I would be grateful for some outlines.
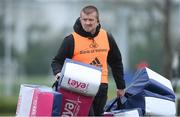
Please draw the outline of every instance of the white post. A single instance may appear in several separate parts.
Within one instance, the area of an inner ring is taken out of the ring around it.
[[[129,46],[128,42],[129,44],[128,39],[128,23],[129,13],[130,13],[129,9],[123,8],[124,9],[119,9],[118,13],[119,11],[119,14],[118,15],[122,18],[118,20],[120,20],[119,23],[118,28],[119,26],[118,31],[118,37],[121,37],[120,40],[117,40],[117,43],[121,51],[123,64],[124,64],[124,69],[127,70],[129,69],[129,47],[127,46]]]
[[[5,3],[5,24],[4,22],[5,28],[4,40],[5,48],[4,63],[4,68],[5,78],[4,76],[5,80],[4,78],[5,84],[5,94],[6,96],[10,96],[11,95],[12,79],[12,69],[13,71],[12,64],[12,28],[11,30],[12,22],[12,6],[11,2],[13,1],[10,0],[6,0]]]

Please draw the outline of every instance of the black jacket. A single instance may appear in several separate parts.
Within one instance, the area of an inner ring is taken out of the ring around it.
[[[108,54],[107,59],[108,64],[111,68],[113,76],[115,80],[117,88],[120,89],[124,89],[125,87],[125,82],[123,78],[124,74],[123,73],[123,67],[121,54],[115,41],[113,37],[110,33],[107,33],[109,44],[110,50]],[[62,43],[60,48],[59,49],[57,54],[53,59],[51,64],[54,75],[61,71],[63,65],[66,58],[70,58],[70,60],[73,56],[74,48],[74,41],[73,36],[71,33],[69,36],[65,37],[65,38]],[[97,36],[100,30],[101,26],[102,25],[98,25],[96,29],[96,32],[93,36],[92,34],[85,31],[83,29],[80,22],[79,18],[78,18],[75,23],[73,28],[75,32],[84,37],[89,37],[87,38],[92,39]]]

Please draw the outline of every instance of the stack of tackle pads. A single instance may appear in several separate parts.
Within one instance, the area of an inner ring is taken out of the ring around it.
[[[21,116],[19,117],[25,116],[23,117],[30,116],[60,116],[61,105],[62,99],[62,94],[55,91],[51,88],[46,86],[37,85],[27,84],[21,84],[19,96],[17,106],[16,112],[16,116]]]
[[[132,83],[126,89],[125,93],[125,97],[120,98],[120,102],[122,102],[122,108],[125,109],[137,109],[135,108],[141,109],[142,113],[143,114],[139,116],[145,115],[160,116],[174,116],[176,113],[175,94],[172,87],[171,82],[166,78],[162,76],[148,68],[144,68],[142,69],[137,71],[134,76],[133,79]],[[117,111],[117,108],[113,110],[108,110],[111,112]],[[108,106],[110,105],[106,105],[106,109]]]
[[[99,88],[99,87],[101,80],[101,68],[75,61],[70,59],[66,59],[62,69],[60,79],[58,85],[58,92],[62,93],[63,94],[61,111],[61,115],[64,116],[87,116],[89,112],[91,104],[92,104],[93,98],[96,94]]]
[[[56,91],[53,90],[53,89],[46,86],[35,85],[27,84],[22,84],[20,90],[16,113],[16,116],[87,116],[89,112],[93,99],[97,92],[99,88],[101,81],[101,76],[102,72],[101,68],[87,64],[86,64],[69,59],[66,59],[62,69],[60,79],[53,84],[53,88],[55,85]]]

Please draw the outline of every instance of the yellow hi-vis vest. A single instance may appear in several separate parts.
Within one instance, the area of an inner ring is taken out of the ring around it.
[[[93,39],[89,39],[80,35],[75,32],[72,33],[74,38],[74,51],[72,59],[75,60],[85,63],[91,64],[92,65],[97,66],[102,68],[102,74],[101,83],[108,83],[108,74],[107,61],[107,57],[109,49],[109,44],[107,34],[105,30],[101,29],[98,35]]]

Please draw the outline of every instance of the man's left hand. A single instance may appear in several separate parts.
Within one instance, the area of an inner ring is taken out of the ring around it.
[[[125,93],[124,89],[117,89],[117,97],[122,97],[126,94]]]

